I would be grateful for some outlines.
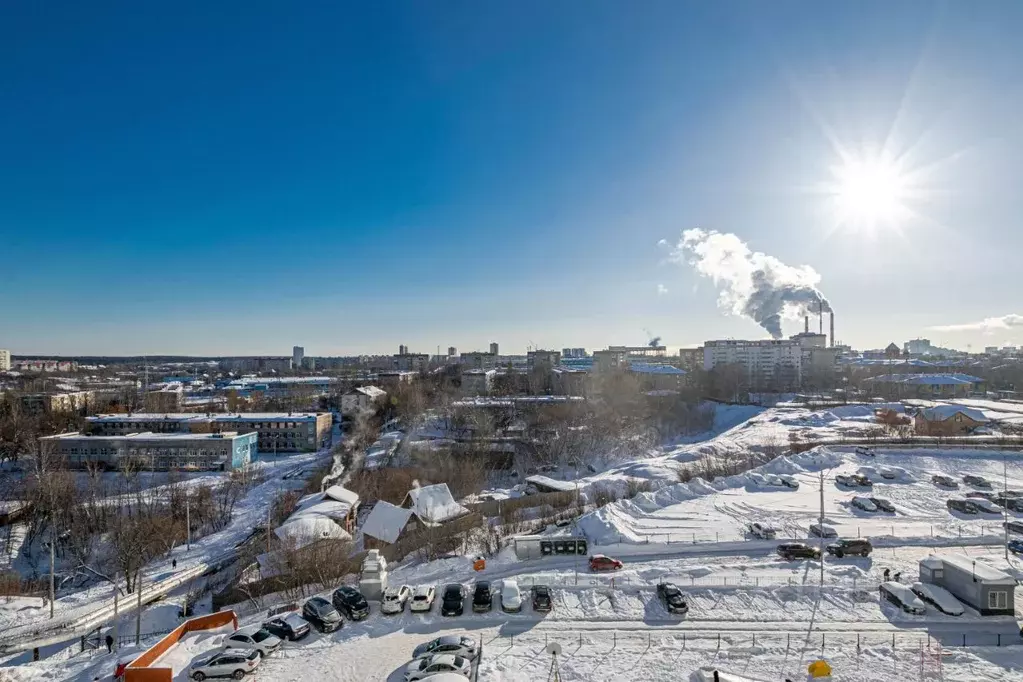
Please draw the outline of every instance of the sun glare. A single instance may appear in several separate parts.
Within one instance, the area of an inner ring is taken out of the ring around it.
[[[909,212],[905,203],[909,192],[906,177],[895,160],[882,157],[845,158],[843,163],[833,168],[833,184],[831,191],[839,223],[858,229],[874,230],[882,227],[897,228]]]

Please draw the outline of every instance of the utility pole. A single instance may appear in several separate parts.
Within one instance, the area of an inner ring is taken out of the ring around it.
[[[187,489],[186,490],[186,551],[190,550],[190,504],[189,497]]]
[[[1002,502],[1003,516],[1004,542],[1004,550],[1006,563],[1009,561],[1009,552],[1008,548],[1009,538],[1007,511],[1007,505],[1008,501],[1007,492],[1007,454],[1003,452],[1003,498]]]
[[[820,586],[824,587],[824,509],[824,475],[823,462],[821,462],[820,477],[820,513],[819,517],[820,535],[819,541],[820,559]]]
[[[52,522],[51,524],[51,538],[49,543],[50,557],[49,595],[50,606],[49,611],[49,618],[53,620],[54,616],[55,584],[55,538],[52,533]]]
[[[118,595],[119,591],[117,583],[117,572],[115,571],[113,579],[114,591],[114,604],[113,631],[112,635],[113,641],[113,649],[115,652],[118,648],[119,641],[118,614]]]
[[[136,572],[136,583],[135,587],[137,596],[136,621],[135,636],[135,646],[140,645],[141,631],[142,597],[141,598],[142,584],[141,567]]]

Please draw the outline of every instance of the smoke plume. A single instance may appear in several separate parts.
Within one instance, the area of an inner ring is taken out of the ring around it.
[[[660,336],[655,336],[648,341],[648,346],[652,348],[656,348],[660,346],[661,338]]]
[[[760,252],[754,252],[735,234],[697,229],[684,230],[672,253],[674,261],[691,264],[701,275],[712,279],[720,290],[719,305],[733,314],[749,317],[760,325],[776,339],[782,337],[781,318],[797,318],[807,314],[831,313],[831,306],[816,286],[821,276],[810,266],[790,266],[773,257]]]

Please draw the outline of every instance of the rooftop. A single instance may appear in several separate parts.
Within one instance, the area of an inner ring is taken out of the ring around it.
[[[974,575],[977,579],[989,584],[1017,585],[1017,581],[1012,576],[981,561],[974,560],[965,555],[949,554],[936,555],[945,565],[952,566],[961,571]]]
[[[629,371],[637,373],[648,374],[653,374],[683,376],[687,374],[685,371],[671,365],[650,363],[642,363],[632,362],[629,367]]]
[[[252,436],[256,434],[241,434],[233,431],[217,433],[193,433],[189,432],[177,433],[164,433],[142,432],[108,436],[85,434],[78,432],[72,432],[43,437],[40,440],[80,439],[93,441],[130,440],[148,440],[172,442],[177,441],[230,440],[243,436]]]
[[[257,412],[251,413],[142,413],[120,414],[104,414],[87,417],[86,420],[93,423],[141,422],[164,421],[204,421],[208,420],[221,421],[272,421],[276,420],[295,421],[317,418],[317,413]]]
[[[962,414],[976,422],[987,422],[988,420],[980,410],[956,405],[936,405],[936,406],[924,409],[920,413],[922,417],[929,421],[944,421],[953,417],[958,414]]]

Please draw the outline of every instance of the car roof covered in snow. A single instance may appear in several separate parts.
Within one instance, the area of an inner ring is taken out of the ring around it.
[[[964,613],[963,605],[947,590],[940,586],[932,584],[920,582],[915,582],[912,586],[912,591],[923,593],[939,605],[942,609],[951,613]]]

